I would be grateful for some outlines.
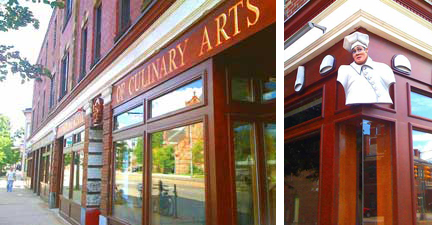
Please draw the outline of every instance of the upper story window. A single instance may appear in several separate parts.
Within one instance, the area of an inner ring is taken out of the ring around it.
[[[68,52],[62,60],[61,65],[61,80],[60,93],[59,100],[60,100],[66,95],[67,91],[68,71],[68,67],[69,55]]]
[[[118,13],[119,11],[118,20],[119,27],[118,28],[118,33],[121,34],[126,31],[130,24],[130,0],[119,0],[119,4]]]
[[[93,59],[93,63],[95,64],[99,61],[101,53],[101,26],[102,20],[101,22],[102,16],[102,4],[100,4],[95,10],[95,19],[94,40],[94,44],[93,51],[94,49]]]
[[[82,30],[81,39],[81,56],[80,69],[79,82],[86,74],[86,64],[87,40],[87,27],[86,27]]]
[[[55,90],[54,86],[56,85],[54,85],[55,79],[55,74],[50,81],[50,93],[49,108],[50,109],[54,106],[54,102]]]
[[[54,27],[53,42],[53,48],[54,46],[53,51],[56,46],[56,37],[57,31],[56,33],[57,29],[57,19],[55,19],[54,23]]]
[[[429,119],[432,119],[432,115],[430,113],[432,109],[432,94],[415,89],[413,89],[410,94],[411,110],[411,114],[421,117]]]
[[[65,12],[64,10],[65,14],[64,27],[65,27],[71,15],[72,9],[72,4],[73,0],[65,0]]]

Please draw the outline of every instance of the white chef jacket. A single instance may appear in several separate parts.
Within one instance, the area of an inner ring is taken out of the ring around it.
[[[395,77],[393,71],[388,65],[374,61],[369,57],[363,65],[359,65],[353,62],[349,65],[341,65],[338,71],[337,81],[341,83],[345,91],[346,101],[346,105],[357,104],[380,103],[393,103],[389,93],[389,88],[395,81]]]

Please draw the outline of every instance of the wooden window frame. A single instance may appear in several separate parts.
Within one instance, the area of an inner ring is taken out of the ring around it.
[[[412,108],[411,110],[412,105],[411,98],[411,92],[415,92],[416,93],[432,99],[432,92],[429,91],[419,87],[414,86],[410,85],[407,81],[407,99],[408,107],[407,105],[408,111],[408,116],[414,118],[429,122],[432,122],[432,119],[416,115],[412,113]]]
[[[85,77],[86,73],[87,54],[87,49],[88,35],[88,31],[87,26],[84,26],[81,30],[81,40],[80,59],[80,70],[78,78],[78,83]]]
[[[102,57],[101,58],[101,53],[102,27],[102,2],[101,0],[99,4],[95,6],[94,11],[94,17],[93,40],[93,47],[92,51],[93,55],[92,58],[93,62],[91,67],[93,67],[99,62]]]
[[[60,101],[67,95],[68,91],[68,86],[69,68],[69,54],[67,51],[66,53],[62,59],[61,62],[61,74],[60,81],[61,79],[60,88],[60,93],[59,98],[58,100]]]
[[[110,167],[113,171],[115,164],[115,142],[125,140],[136,137],[143,137],[143,149],[143,172],[142,181],[143,185],[142,194],[143,198],[142,217],[143,224],[151,224],[151,188],[148,187],[151,182],[151,166],[152,162],[151,155],[151,135],[156,132],[167,130],[179,127],[191,125],[202,122],[203,126],[204,153],[205,177],[205,211],[206,221],[212,219],[211,210],[211,190],[215,187],[211,187],[211,176],[210,169],[211,165],[209,149],[209,122],[208,115],[212,112],[207,102],[204,104],[198,104],[189,108],[178,110],[168,115],[164,115],[156,119],[146,120],[150,117],[149,104],[150,100],[167,93],[195,80],[203,78],[203,92],[207,96],[208,81],[207,77],[207,69],[211,69],[211,63],[207,62],[193,68],[157,86],[151,90],[140,95],[120,105],[113,109],[113,123],[114,117],[130,109],[142,104],[144,108],[144,119],[143,123],[133,125],[120,130],[114,131],[112,135],[112,145],[110,153]],[[127,224],[127,221],[114,217],[112,213],[113,207],[113,198],[115,178],[115,173],[111,170],[108,183],[110,191],[108,201],[108,222],[115,224]]]

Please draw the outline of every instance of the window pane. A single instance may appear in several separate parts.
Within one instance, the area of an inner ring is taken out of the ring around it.
[[[74,168],[73,187],[73,194],[72,199],[78,203],[81,204],[82,185],[83,183],[83,161],[84,155],[82,151],[78,152],[74,152]]]
[[[143,122],[143,114],[144,114],[142,105],[141,105],[137,107],[121,114],[116,116],[114,119],[114,130],[122,129],[122,128]]]
[[[253,124],[249,123],[235,122],[233,126],[234,134],[235,167],[236,179],[237,213],[237,225],[250,225],[259,223],[258,218],[257,196],[258,196],[256,165],[255,154],[255,137]]]
[[[73,136],[70,136],[64,139],[64,147],[66,148],[72,146],[73,142]]]
[[[432,112],[431,114],[432,108],[432,98],[415,92],[411,92],[411,114],[427,118],[432,119]]]
[[[200,79],[195,81],[173,91],[151,101],[151,117],[156,117],[173,111],[187,107],[193,105],[201,103],[203,100],[203,83],[202,79]]]
[[[152,145],[152,200],[151,205],[152,213],[152,224],[183,224],[198,225],[205,224],[205,178],[203,124],[199,123],[182,127],[155,133],[151,135]]]
[[[286,143],[284,147],[285,155],[284,164],[285,186],[284,188],[285,198],[285,224],[300,224],[304,225],[309,224],[317,224],[318,218],[318,207],[319,185],[319,173],[320,135],[316,133],[316,135],[292,142]]]
[[[307,99],[301,102],[298,107],[289,111],[285,114],[284,123],[284,128],[286,129],[297,125],[310,120],[321,116],[322,114],[322,93],[320,93],[320,94]]]
[[[264,143],[266,158],[266,173],[267,181],[266,179],[267,191],[267,202],[269,213],[268,211],[269,217],[269,224],[276,225],[276,124],[274,123],[264,124]]]
[[[415,194],[417,202],[416,213],[417,220],[417,224],[424,224],[429,223],[426,221],[432,221],[432,193],[430,190],[432,187],[431,171],[432,165],[432,133],[423,132],[421,131],[413,130],[412,136],[414,153],[414,160]]]
[[[341,123],[338,128],[339,152],[339,207],[338,212],[339,218],[339,224],[393,224],[392,173],[392,130],[390,124],[376,121],[364,120],[359,119]]]
[[[69,192],[70,180],[71,162],[71,153],[68,153],[63,155],[64,158],[63,159],[64,164],[63,169],[63,185],[62,194],[65,198],[69,198]]]
[[[253,92],[253,83],[252,79],[248,78],[233,77],[231,81],[231,90],[232,94],[231,96],[233,100],[241,101],[252,102],[254,101]]]
[[[142,200],[143,156],[143,138],[141,137],[115,142],[115,169],[113,205],[113,216],[127,221],[132,224],[142,224]]]
[[[266,101],[271,100],[276,98],[276,77],[269,77],[267,81],[263,81],[262,86],[262,100]]]

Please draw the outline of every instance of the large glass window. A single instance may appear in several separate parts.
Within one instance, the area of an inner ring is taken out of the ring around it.
[[[190,106],[204,102],[203,101],[203,80],[199,79],[184,86],[155,99],[151,101],[151,117],[156,117],[170,112]]]
[[[234,136],[235,166],[236,195],[237,199],[237,224],[242,225],[246,225],[259,224],[258,215],[257,198],[258,194],[257,179],[256,158],[255,153],[255,141],[254,126],[252,123],[240,122],[236,122],[233,124]]]
[[[284,165],[285,185],[284,189],[285,197],[285,224],[299,224],[297,225],[317,224],[318,220],[318,203],[319,191],[320,137],[319,132],[311,136],[285,143],[284,149],[285,153]]]
[[[269,123],[264,125],[264,147],[266,158],[266,182],[267,200],[269,220],[269,224],[276,225],[276,123]]]
[[[71,163],[72,159],[72,153],[67,153],[63,155],[63,183],[62,194],[65,198],[69,198],[70,182]]]
[[[353,120],[342,123],[338,125],[339,155],[339,224],[393,224],[393,214],[392,209],[393,205],[392,190],[392,131],[391,124],[382,122],[366,120]]]
[[[261,89],[262,95],[262,100],[265,101],[271,100],[276,98],[276,77],[274,76],[270,77],[266,80],[262,81]]]
[[[122,113],[114,117],[114,130],[118,130],[129,126],[143,122],[144,115],[144,110],[142,105]]]
[[[74,168],[73,173],[74,173],[73,180],[73,190],[72,199],[76,202],[80,204],[81,204],[82,187],[83,183],[83,162],[84,156],[83,151],[78,151],[73,153],[74,156],[73,163]]]
[[[285,113],[284,124],[284,128],[286,129],[297,125],[315,118],[321,117],[322,113],[322,92],[319,92],[319,94],[314,95],[299,102],[295,108],[291,109],[287,112]]]
[[[427,96],[422,94],[411,91],[411,113],[414,115],[420,116],[425,118],[432,119],[432,97]]]
[[[231,95],[232,99],[238,101],[253,102],[254,100],[254,95],[253,80],[252,78],[234,77],[231,80]]]
[[[204,152],[203,123],[195,124],[155,133],[151,134],[152,159],[151,196],[152,224],[179,224],[200,225],[206,223],[205,212],[205,173]]]
[[[413,130],[412,134],[413,146],[414,169],[415,185],[415,190],[414,188],[417,203],[416,212],[417,224],[428,224],[432,223],[432,179],[431,175],[432,169],[432,132],[425,132],[417,130]]]
[[[142,192],[143,184],[142,186],[143,172],[143,137],[137,137],[121,141],[115,142],[115,163],[113,207],[113,216],[127,221],[132,224],[142,224]]]

